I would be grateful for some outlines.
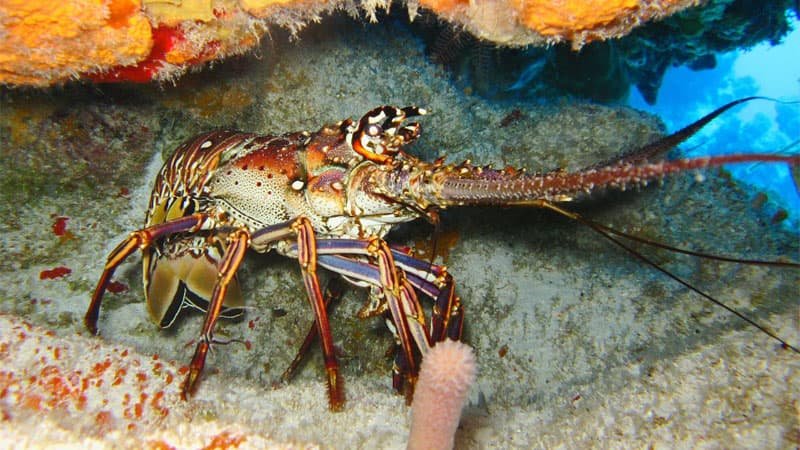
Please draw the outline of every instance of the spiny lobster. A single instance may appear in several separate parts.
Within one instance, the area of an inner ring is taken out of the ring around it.
[[[408,117],[424,115],[427,111],[416,107],[379,106],[356,121],[348,119],[313,132],[297,132],[274,136],[216,130],[193,138],[180,146],[162,167],[152,192],[144,228],[133,232],[111,252],[85,315],[85,326],[96,335],[100,303],[117,266],[139,248],[143,253],[143,277],[147,307],[153,320],[161,327],[169,327],[183,308],[194,308],[207,312],[183,388],[184,398],[196,390],[218,318],[242,315],[243,301],[236,274],[248,248],[261,252],[274,251],[298,261],[315,320],[314,334],[319,335],[325,362],[330,409],[341,410],[345,399],[326,306],[327,301],[316,273],[320,266],[354,284],[369,287],[369,296],[358,317],[386,316],[399,344],[393,375],[394,388],[412,396],[420,359],[439,341],[461,338],[464,315],[461,300],[455,295],[454,282],[445,267],[418,260],[400,247],[390,246],[383,238],[396,224],[422,218],[436,223],[439,211],[453,206],[514,205],[548,208],[603,231],[602,227],[556,205],[603,188],[623,189],[644,184],[677,172],[740,162],[771,161],[800,165],[800,156],[754,154],[649,162],[679,144],[725,111],[752,98],[745,98],[725,105],[676,133],[609,161],[572,172],[557,170],[537,175],[511,168],[499,170],[472,165],[469,161],[456,165],[421,161],[402,150],[420,136],[420,124],[405,122]],[[731,311],[794,351],[799,350],[735,311]],[[419,296],[434,300],[429,320],[425,317]]]

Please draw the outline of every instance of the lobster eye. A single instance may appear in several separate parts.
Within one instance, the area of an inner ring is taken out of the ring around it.
[[[380,136],[383,132],[383,128],[376,124],[372,124],[367,127],[366,132],[367,136],[375,137]]]
[[[382,154],[385,148],[381,140],[372,135],[369,131],[372,131],[372,127],[370,127],[361,138],[360,141],[361,146],[366,149],[373,153],[378,154]]]

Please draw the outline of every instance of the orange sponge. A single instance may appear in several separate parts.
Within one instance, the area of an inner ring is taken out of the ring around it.
[[[523,24],[545,36],[556,36],[568,32],[596,29],[619,21],[632,15],[637,11],[640,2],[636,0],[568,0],[564,1],[542,0],[512,0],[511,5],[522,13],[520,19]]]
[[[6,0],[0,3],[0,28],[5,36],[0,41],[0,83],[38,85],[49,85],[55,80],[61,80],[101,68],[132,64],[146,57],[149,53],[152,45],[151,28],[147,19],[140,11],[141,7],[140,0],[60,0],[55,3],[48,0]]]
[[[663,17],[698,3],[696,0],[486,0],[479,1],[459,0],[419,0],[422,7],[429,9],[451,21],[461,24],[478,37],[500,43],[515,45],[571,40],[575,48],[594,40],[624,35],[636,26],[653,18]]]

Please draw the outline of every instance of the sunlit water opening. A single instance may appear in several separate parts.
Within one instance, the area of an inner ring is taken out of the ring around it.
[[[743,97],[756,95],[774,98],[782,102],[754,101],[744,105],[714,121],[683,146],[685,156],[695,156],[740,153],[762,153],[800,154],[800,24],[796,19],[791,22],[792,30],[777,47],[765,42],[748,50],[740,50],[717,55],[715,69],[694,71],[685,67],[672,67],[665,73],[656,104],[648,105],[636,89],[632,89],[629,102],[630,106],[656,114],[662,118],[670,132],[730,101]],[[733,165],[727,168],[734,178],[752,186],[756,191],[766,193],[769,199],[768,213],[782,218],[785,210],[784,226],[793,230],[800,230],[800,194],[788,164],[763,164]]]

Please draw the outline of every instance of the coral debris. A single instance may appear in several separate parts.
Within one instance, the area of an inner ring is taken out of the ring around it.
[[[0,431],[0,447],[13,442],[16,448],[43,448],[51,446],[61,448],[144,448],[171,448],[234,449],[251,440],[256,448],[316,448],[311,445],[296,445],[277,443],[252,432],[214,423],[180,399],[179,389],[180,369],[174,362],[161,360],[158,355],[147,356],[124,347],[110,345],[74,335],[66,339],[14,317],[0,314]],[[180,427],[194,421],[204,423],[187,431]]]
[[[161,361],[155,356],[149,359],[132,355],[128,349],[103,345],[80,338],[71,343],[56,340],[53,333],[38,329],[25,322],[10,316],[0,315],[0,328],[3,332],[0,342],[0,406],[17,420],[30,415],[45,414],[71,421],[80,420],[88,436],[100,437],[111,430],[131,430],[150,427],[170,414],[169,404],[176,403],[179,394],[176,379],[177,368],[173,364]],[[92,358],[85,358],[88,352]]]

